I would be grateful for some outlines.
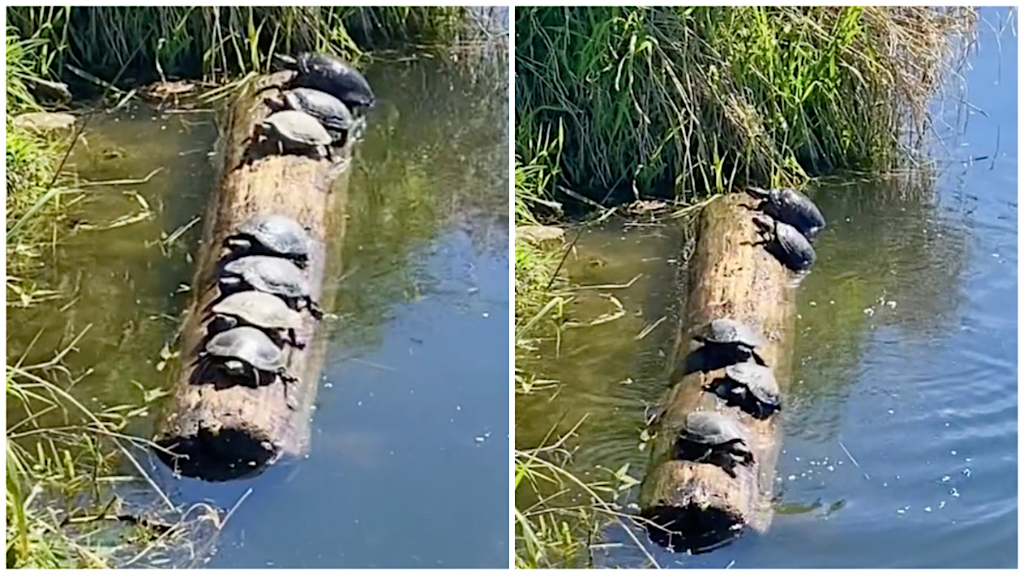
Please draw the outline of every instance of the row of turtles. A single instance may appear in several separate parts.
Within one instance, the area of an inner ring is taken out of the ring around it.
[[[207,337],[199,357],[232,379],[256,386],[273,383],[279,378],[285,388],[286,402],[290,409],[295,409],[292,395],[288,393],[288,385],[298,379],[287,370],[284,350],[286,346],[301,348],[307,344],[297,336],[296,330],[302,326],[303,311],[318,319],[322,318],[322,310],[312,298],[306,271],[313,242],[304,228],[292,218],[276,214],[255,216],[243,223],[232,236],[225,239],[224,245],[229,251],[218,263],[218,284],[220,296],[211,307],[207,319]]]
[[[817,206],[805,195],[793,189],[783,188],[769,190],[753,187],[748,189],[749,194],[761,200],[756,209],[762,212],[752,217],[761,239],[761,244],[786,267],[797,272],[806,271],[813,265],[816,255],[811,243],[814,238],[826,225],[826,221]]]
[[[343,145],[354,131],[362,130],[365,125],[364,110],[374,105],[375,97],[368,83],[360,73],[344,61],[330,54],[306,52],[297,56],[275,55],[277,62],[297,72],[288,89],[276,98],[269,98],[264,101],[273,111],[256,129],[256,139],[275,141],[281,154],[287,149],[305,153],[311,151],[316,153],[318,158],[332,159],[330,146]]]
[[[729,362],[724,368],[724,376],[716,379],[704,387],[704,391],[714,394],[729,407],[735,407],[757,419],[767,419],[782,408],[778,384],[771,368],[767,366],[756,350],[766,344],[764,338],[745,324],[730,318],[719,318],[710,322],[694,338],[703,343],[705,351]],[[736,465],[751,466],[754,460],[748,436],[734,418],[716,411],[696,411],[689,414],[676,442],[677,455],[683,459],[717,465],[734,478]]]

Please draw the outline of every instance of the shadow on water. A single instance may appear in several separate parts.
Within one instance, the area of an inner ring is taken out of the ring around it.
[[[1003,41],[1001,51],[991,30],[986,30],[967,77],[968,100],[981,111],[955,126],[956,141],[937,172],[864,181],[850,178],[825,181],[810,192],[831,223],[817,242],[818,262],[799,288],[794,372],[782,418],[785,435],[777,476],[780,497],[772,527],[764,536],[750,535],[711,553],[691,557],[650,547],[661,565],[693,567],[1003,567],[1016,565],[1017,517],[1017,214],[1016,41]],[[611,323],[564,331],[557,356],[552,343],[527,360],[526,370],[561,382],[556,392],[516,398],[517,448],[537,446],[556,423],[564,433],[586,416],[575,436],[571,470],[587,479],[610,479],[609,472],[629,463],[629,474],[641,480],[647,465],[647,452],[639,450],[647,405],[655,403],[668,388],[667,362],[680,303],[674,268],[684,237],[679,225],[623,227],[622,222],[608,222],[584,233],[566,267],[575,284],[623,284],[640,273],[642,277],[626,289],[577,291],[571,318],[586,321],[609,311],[609,294],[620,300],[627,315]],[[617,527],[605,532],[609,544],[593,552],[599,566],[640,566],[645,560]],[[641,340],[636,337],[663,317],[667,318]],[[635,502],[635,489],[618,503]]]
[[[220,485],[173,478],[153,461],[164,487],[176,502],[212,501],[224,509],[242,500],[219,539],[211,567],[505,567],[508,560],[508,507],[503,495],[508,490],[508,140],[507,49],[492,61],[439,57],[377,61],[366,73],[379,98],[364,140],[356,150],[346,205],[346,228],[326,290],[333,293],[338,319],[327,324],[328,354],[313,416],[311,449],[307,460],[276,466],[260,477]],[[138,403],[144,391],[168,386],[167,370],[157,371],[162,346],[172,339],[188,296],[178,286],[191,284],[194,252],[202,224],[194,225],[169,246],[159,240],[203,213],[215,182],[209,156],[216,134],[212,114],[161,114],[141,104],[120,115],[94,118],[74,159],[78,176],[90,180],[140,178],[161,167],[148,183],[88,188],[89,201],[79,219],[104,224],[141,206],[128,190],[138,191],[152,209],[152,219],[111,230],[73,233],[55,249],[55,265],[40,271],[39,281],[65,290],[65,297],[52,305],[9,310],[8,354],[22,355],[37,332],[43,333],[28,355],[57,347],[91,324],[90,334],[69,359],[73,373],[94,370],[74,389],[95,406]],[[132,431],[148,437],[153,422],[139,419]]]

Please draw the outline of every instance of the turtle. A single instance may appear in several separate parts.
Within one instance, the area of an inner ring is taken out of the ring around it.
[[[314,117],[332,134],[333,143],[342,142],[351,131],[361,123],[355,119],[347,106],[342,102],[330,94],[313,88],[297,87],[283,93],[278,100],[270,99],[265,100],[272,107],[278,109],[288,109],[302,111]]]
[[[277,141],[280,154],[286,149],[313,149],[319,157],[324,157],[333,162],[330,147],[335,140],[317,118],[303,111],[297,110],[283,110],[271,114],[261,123],[256,126],[256,135],[260,138],[268,138]]]
[[[365,78],[347,62],[331,54],[310,52],[304,52],[295,57],[277,54],[274,58],[286,68],[296,70],[298,74],[293,82],[293,86],[313,88],[326,92],[334,96],[351,108],[363,107],[368,108],[374,106],[375,98],[373,92]]]
[[[725,368],[725,377],[717,379],[705,388],[723,398],[730,404],[736,405],[748,413],[759,419],[765,419],[781,408],[778,384],[771,369],[752,362],[744,362],[730,365]]]
[[[693,338],[698,341],[703,343],[706,350],[711,353],[718,356],[727,363],[734,363],[746,361],[752,359],[760,365],[764,365],[763,359],[757,354],[756,349],[766,344],[765,339],[745,324],[730,318],[721,317],[714,319],[703,327]]]
[[[253,255],[229,261],[223,267],[219,280],[219,285],[222,293],[228,295],[243,291],[248,288],[280,297],[291,309],[298,310],[307,309],[315,319],[322,319],[322,311],[309,294],[309,285],[301,270],[287,259],[269,256]]]
[[[286,342],[298,348],[306,347],[304,343],[300,343],[297,339],[295,331],[301,324],[301,314],[288,306],[283,299],[260,291],[250,290],[233,293],[212,306],[213,319],[209,325],[210,334],[214,334],[243,325],[259,328],[269,335],[276,345],[282,346]]]
[[[676,452],[680,458],[697,462],[706,462],[721,466],[731,477],[736,477],[734,468],[737,464],[749,466],[753,463],[753,455],[749,449],[747,436],[734,419],[720,413],[707,411],[695,411],[688,414],[684,426],[677,439]]]
[[[308,265],[309,251],[313,243],[306,230],[296,221],[290,217],[278,214],[256,215],[242,223],[235,234],[224,239],[224,245],[231,250],[233,256],[256,255],[269,255],[285,257],[303,269]]]
[[[232,376],[250,378],[257,385],[261,384],[261,374],[268,373],[280,378],[285,388],[286,402],[291,409],[295,408],[287,388],[289,384],[297,382],[297,378],[288,371],[280,348],[265,333],[253,327],[243,326],[218,333],[208,339],[203,349],[199,354],[200,358],[212,360],[219,367]]]
[[[816,256],[814,249],[809,240],[794,227],[764,214],[756,214],[753,219],[763,239],[760,243],[766,245],[766,249],[786,267],[795,272],[807,271],[815,262]]]
[[[798,191],[790,188],[779,188],[768,190],[756,187],[750,187],[747,192],[755,197],[763,200],[759,208],[771,217],[794,227],[807,238],[811,239],[826,226],[826,221],[819,209],[810,198]]]

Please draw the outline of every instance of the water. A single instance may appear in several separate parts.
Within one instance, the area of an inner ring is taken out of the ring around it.
[[[958,138],[948,141],[952,158],[935,177],[897,178],[879,182],[832,181],[811,192],[831,223],[817,243],[819,261],[799,289],[794,375],[782,420],[785,436],[777,476],[781,497],[771,529],[763,536],[749,535],[724,548],[694,557],[649,547],[660,565],[704,568],[1001,567],[1017,565],[1017,38],[1004,34],[1000,49],[993,32],[983,21],[980,44],[966,73],[969,101],[984,113],[972,112]],[[550,347],[531,360],[531,368],[562,383],[554,399],[540,394],[516,401],[517,445],[536,446],[557,421],[563,432],[587,415],[578,435],[572,469],[590,479],[611,479],[609,471],[630,463],[629,474],[641,480],[648,460],[639,447],[645,404],[656,402],[667,387],[665,355],[670,349],[678,305],[672,260],[678,254],[683,236],[674,225],[624,227],[619,221],[585,232],[567,265],[575,283],[622,285],[638,274],[645,274],[628,289],[580,291],[572,315],[587,320],[614,309],[602,292],[620,299],[627,313],[622,319],[596,327],[565,331],[558,360]],[[605,539],[618,545],[598,551],[594,561],[603,566],[639,566],[644,560],[618,526],[607,530]],[[634,337],[664,316],[668,318],[640,341]],[[1006,14],[986,9],[982,15],[993,23]],[[619,501],[635,501],[635,489]]]
[[[507,55],[495,63],[454,64],[446,58],[378,61],[366,73],[379,98],[364,141],[356,150],[346,206],[348,216],[339,249],[340,271],[324,287],[335,295],[337,320],[327,324],[328,355],[313,414],[309,458],[276,466],[254,480],[211,485],[192,479],[173,480],[155,468],[174,501],[185,504],[209,499],[224,509],[242,501],[217,541],[211,567],[506,567],[508,562],[508,321],[509,317]],[[136,190],[151,205],[154,219],[113,230],[74,234],[55,251],[55,263],[42,279],[67,289],[69,295],[53,305],[9,310],[8,353],[19,356],[40,329],[43,335],[28,356],[39,356],[92,325],[68,363],[75,374],[94,369],[76,388],[78,395],[100,407],[138,401],[144,390],[168,385],[166,371],[156,371],[161,346],[172,338],[188,294],[176,294],[179,285],[192,283],[191,257],[202,224],[190,227],[180,239],[162,249],[157,240],[202,214],[214,186],[214,174],[207,155],[216,136],[211,113],[163,114],[141,105],[117,117],[95,117],[73,167],[89,180],[140,177],[162,167],[149,183],[100,188],[79,218],[99,224],[141,208],[124,190]],[[139,420],[134,431],[149,436],[152,421]],[[66,313],[55,310],[79,297]]]

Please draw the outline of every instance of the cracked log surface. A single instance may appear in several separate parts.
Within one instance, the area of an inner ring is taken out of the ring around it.
[[[306,312],[297,336],[306,342],[306,348],[284,347],[287,367],[300,380],[287,387],[297,409],[287,407],[281,380],[257,387],[229,383],[208,370],[198,370],[197,353],[205,343],[209,309],[220,295],[217,285],[217,263],[226,252],[221,244],[242,223],[254,215],[276,213],[291,217],[307,228],[314,242],[306,272],[313,298],[328,312],[332,301],[321,301],[324,278],[334,274],[324,266],[338,259],[329,257],[333,246],[340,246],[345,228],[344,208],[351,151],[349,145],[332,151],[334,161],[293,154],[280,155],[272,144],[255,145],[250,139],[256,125],[271,113],[263,99],[276,96],[293,76],[292,71],[261,76],[246,84],[220,117],[219,160],[219,183],[204,218],[204,229],[190,299],[180,337],[180,355],[166,409],[156,424],[157,455],[178,473],[213,481],[222,481],[257,474],[284,455],[301,456],[308,447],[310,414],[323,364],[325,343],[316,333],[323,327]]]
[[[713,319],[726,316],[743,322],[764,336],[768,344],[757,351],[767,365],[773,369],[782,393],[784,414],[786,390],[790,378],[795,305],[792,275],[760,246],[753,245],[758,239],[749,208],[757,204],[748,195],[736,193],[714,199],[701,212],[695,250],[689,267],[689,291],[682,306],[681,324],[669,366],[672,388],[664,396],[651,427],[651,460],[640,493],[641,515],[648,520],[648,533],[658,543],[679,550],[702,551],[737,538],[746,528],[765,531],[771,522],[774,474],[781,444],[780,413],[760,421],[702,389],[724,373],[724,368],[690,371],[700,363],[699,343],[693,339],[694,333]],[[697,410],[717,411],[735,419],[747,435],[754,462],[751,467],[737,466],[735,478],[716,465],[681,460],[676,457],[675,442],[688,414]]]

